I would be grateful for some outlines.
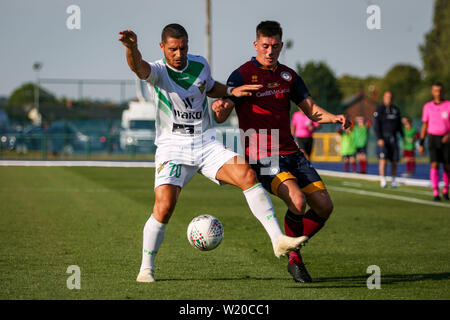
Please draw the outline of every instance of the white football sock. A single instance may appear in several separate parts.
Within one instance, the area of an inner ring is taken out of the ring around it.
[[[140,270],[141,271],[148,268],[154,270],[154,262],[158,251],[163,241],[166,229],[166,224],[162,223],[158,221],[151,215],[147,221],[144,227],[143,234],[143,243],[142,262]]]
[[[260,182],[254,186],[248,189],[243,191],[249,206],[253,214],[262,224],[269,236],[272,242],[272,245],[275,245],[277,241],[279,236],[283,234],[282,232],[275,214],[271,200],[268,194],[261,184]]]

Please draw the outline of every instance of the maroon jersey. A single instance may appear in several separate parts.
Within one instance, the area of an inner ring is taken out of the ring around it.
[[[235,87],[247,84],[260,84],[264,86],[257,91],[253,91],[252,96],[239,98],[232,98],[235,103],[235,107],[239,122],[239,127],[244,131],[243,144],[247,160],[256,160],[273,155],[284,155],[294,153],[299,151],[290,130],[290,101],[298,104],[310,95],[303,81],[294,70],[282,64],[278,64],[274,70],[265,69],[254,57],[241,66],[230,75],[227,82],[228,86]],[[275,138],[277,130],[279,139]]]

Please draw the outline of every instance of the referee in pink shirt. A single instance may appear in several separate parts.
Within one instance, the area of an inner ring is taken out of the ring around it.
[[[320,124],[316,122],[312,121],[300,110],[294,113],[292,118],[291,125],[291,132],[295,139],[300,149],[304,154],[307,159],[310,160],[310,155],[312,151],[313,141],[312,135],[314,131],[320,129]]]
[[[434,197],[434,201],[440,201],[439,184],[439,164],[443,163],[443,182],[444,180],[443,197],[445,200],[449,200],[450,153],[450,101],[444,99],[444,88],[442,83],[433,83],[431,92],[434,99],[423,106],[422,119],[423,124],[421,129],[420,138],[420,144],[419,151],[421,155],[424,155],[424,140],[428,134],[428,146],[431,164],[430,173],[430,178],[433,190]]]

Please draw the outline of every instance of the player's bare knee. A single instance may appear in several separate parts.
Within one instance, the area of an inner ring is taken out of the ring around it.
[[[257,177],[253,169],[249,166],[245,169],[243,169],[240,175],[239,180],[240,186],[242,190],[245,190],[253,186],[258,183]]]
[[[169,220],[175,208],[175,202],[167,201],[160,201],[156,203],[155,204],[153,214],[156,220],[157,220],[162,223],[167,223]]]
[[[329,217],[333,211],[334,207],[334,206],[331,200],[327,200],[322,202],[319,207],[314,209],[317,215],[318,215],[323,218],[329,218]]]
[[[291,198],[293,208],[290,210],[292,211],[296,214],[304,214],[305,212],[306,204],[306,200],[302,193],[296,195]]]

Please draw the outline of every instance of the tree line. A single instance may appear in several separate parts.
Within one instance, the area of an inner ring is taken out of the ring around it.
[[[432,82],[440,81],[448,91],[450,86],[450,0],[436,0],[434,6],[434,12],[432,29],[425,36],[424,42],[418,46],[423,66],[422,70],[412,65],[406,64],[396,64],[382,77],[371,76],[361,77],[346,75],[337,78],[332,70],[325,61],[310,61],[303,64],[298,63],[296,67],[297,71],[305,81],[313,99],[330,111],[336,113],[345,111],[343,102],[354,94],[362,93],[376,101],[381,101],[381,97],[384,91],[389,90],[394,94],[394,103],[401,108],[403,114],[415,118],[420,117],[424,103],[431,100],[430,89]],[[68,107],[68,109],[86,106],[119,107],[108,101],[96,101],[89,99],[84,99],[80,101],[73,101],[64,97],[59,99],[50,92],[39,86],[39,104]],[[7,106],[15,106],[34,105],[34,83],[29,82],[24,84],[12,92],[6,103]]]
[[[418,49],[420,53],[423,66],[422,70],[412,65],[406,64],[396,64],[381,77],[372,76],[360,77],[345,75],[337,78],[331,68],[323,61],[316,62],[312,61],[308,62],[303,65],[297,63],[297,70],[307,85],[313,98],[332,112],[343,112],[344,106],[342,102],[360,91],[370,98],[380,102],[384,91],[389,90],[394,94],[394,103],[401,108],[403,114],[415,118],[420,117],[423,105],[431,99],[430,89],[433,82],[441,82],[448,91],[450,90],[450,0],[436,0],[434,6],[434,12],[432,29],[426,34],[423,43],[419,45]]]

